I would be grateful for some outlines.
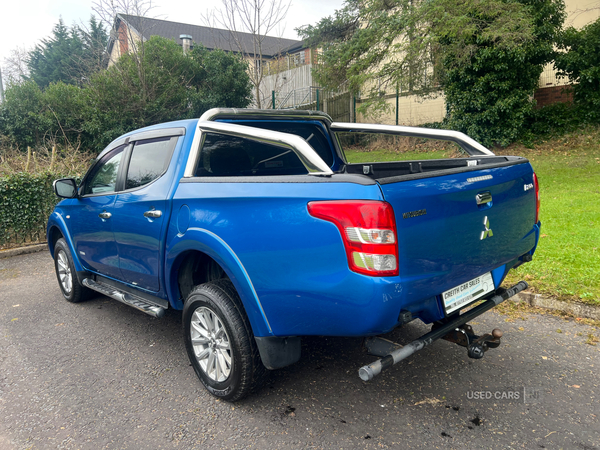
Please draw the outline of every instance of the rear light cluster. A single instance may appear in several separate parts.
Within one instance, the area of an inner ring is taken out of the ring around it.
[[[539,185],[537,176],[534,172],[533,176],[534,186],[536,201],[536,206],[535,223],[536,225],[539,221],[540,202]]]
[[[385,202],[363,200],[365,201],[315,201],[308,204],[308,213],[314,217],[334,223],[338,228],[343,240],[350,269],[358,273],[373,276],[398,276],[398,250],[396,236],[396,225],[393,210],[390,204]]]

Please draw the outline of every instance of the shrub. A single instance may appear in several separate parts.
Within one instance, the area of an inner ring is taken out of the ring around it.
[[[582,117],[582,113],[580,108],[570,103],[555,103],[533,111],[521,131],[517,140],[521,142],[528,147],[533,147],[537,139],[544,138],[549,138],[562,135],[579,129],[585,121]]]
[[[33,146],[42,139],[44,133],[47,127],[43,120],[43,93],[34,81],[27,81],[22,83],[11,86],[6,92],[5,101],[0,104],[0,134],[4,134],[10,138],[14,142],[24,147],[29,146]]]
[[[566,52],[557,55],[555,65],[560,75],[568,77],[573,85],[574,101],[581,109],[584,119],[591,122],[600,122],[600,18],[596,21],[580,30],[570,28],[565,31],[562,38],[561,46]]]
[[[54,179],[61,177],[56,173],[46,172],[35,174],[21,172],[0,177],[0,208],[3,212],[0,216],[0,246],[6,246],[10,244],[21,244],[40,241],[44,239],[47,219],[58,200],[53,191],[52,184]]]
[[[44,148],[37,148],[35,152],[31,151],[26,154],[8,146],[0,140],[0,209],[2,213],[0,220],[0,247],[16,246],[45,240],[46,225],[48,217],[56,203],[60,200],[53,192],[52,183],[56,178],[73,177],[80,180],[89,167],[93,156],[70,147],[52,152]]]

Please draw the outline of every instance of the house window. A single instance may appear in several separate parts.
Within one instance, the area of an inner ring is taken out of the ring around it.
[[[294,65],[298,66],[300,65],[304,65],[305,63],[305,52],[304,50],[302,51],[294,54],[293,57]]]

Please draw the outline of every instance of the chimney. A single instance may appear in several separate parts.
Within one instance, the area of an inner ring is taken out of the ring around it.
[[[179,38],[182,40],[183,52],[185,54],[187,54],[191,47],[192,41],[192,37],[191,35],[181,34]]]

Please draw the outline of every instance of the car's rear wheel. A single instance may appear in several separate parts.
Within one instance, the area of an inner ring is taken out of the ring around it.
[[[65,299],[70,302],[77,303],[89,298],[92,291],[79,283],[70,250],[64,238],[59,238],[55,245],[54,254],[55,270],[60,289]]]
[[[251,328],[240,299],[231,281],[225,278],[198,286],[191,291],[185,303],[183,314],[183,327],[186,349],[191,363],[197,375],[208,391],[213,395],[228,401],[240,400],[261,386],[266,375]]]

